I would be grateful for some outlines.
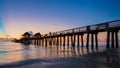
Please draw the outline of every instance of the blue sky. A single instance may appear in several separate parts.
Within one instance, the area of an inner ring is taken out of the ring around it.
[[[2,23],[4,27],[0,28],[0,29],[5,28],[5,32],[10,35],[22,35],[20,34],[26,31],[29,31],[46,33],[50,31],[57,31],[71,28],[94,24],[104,22],[113,20],[120,19],[120,0],[0,0],[0,14],[2,22]]]

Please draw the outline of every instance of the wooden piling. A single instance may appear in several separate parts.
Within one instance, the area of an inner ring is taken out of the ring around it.
[[[73,35],[71,35],[71,46],[73,46]]]
[[[56,43],[56,39],[57,38],[53,37],[53,45],[57,44]]]
[[[65,46],[65,35],[63,38],[63,46]]]
[[[93,50],[94,44],[94,36],[93,35],[95,34],[91,33],[91,47]]]
[[[44,46],[44,39],[42,39],[42,46]]]
[[[107,43],[106,48],[107,48],[111,47],[109,46],[110,44],[109,45],[110,41],[110,31],[107,31]]]
[[[47,38],[45,38],[45,47],[47,47]]]
[[[111,34],[112,38],[111,36],[111,45],[113,49],[114,47],[114,32],[112,30]]]
[[[98,33],[95,33],[95,38],[96,48],[98,48],[98,36],[97,38]]]
[[[36,42],[37,46],[38,44],[38,39]]]
[[[76,35],[73,35],[73,47],[75,47],[76,37]]]
[[[60,47],[62,44],[61,35],[60,38]]]
[[[77,36],[77,44],[79,48],[79,33]]]
[[[83,47],[84,44],[82,43],[84,43],[83,39],[83,35],[81,35],[81,46]]]
[[[118,31],[116,31],[115,34],[116,43],[116,47],[120,47],[118,45]]]
[[[88,50],[89,46],[89,33],[87,33],[87,42],[86,47]]]
[[[67,45],[69,48],[69,36],[67,36]]]
[[[57,47],[59,43],[59,37],[55,37],[57,38]]]

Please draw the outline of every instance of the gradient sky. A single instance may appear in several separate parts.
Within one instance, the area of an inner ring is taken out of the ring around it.
[[[113,20],[120,19],[120,0],[0,0],[0,34],[4,34],[9,35],[12,37],[18,37],[22,34],[27,31],[31,31],[35,33],[36,32],[41,32],[42,34],[47,33],[51,31],[51,32],[58,31],[71,28],[94,24],[104,22]]]

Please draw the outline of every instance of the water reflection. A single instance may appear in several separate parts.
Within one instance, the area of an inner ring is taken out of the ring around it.
[[[59,52],[55,52],[58,54],[56,55],[59,59],[59,57],[65,57],[63,58],[68,57],[76,57],[76,56],[80,57],[82,55],[85,60],[86,59],[87,61],[87,62],[84,60],[85,61],[81,61],[84,62],[84,65],[87,65],[82,67],[89,68],[104,68],[102,67],[109,68],[119,68],[120,66],[119,59],[120,61],[119,56],[120,58],[118,51],[117,50],[119,49],[109,49],[101,52],[100,53],[98,49],[91,49],[77,48],[69,48],[66,50],[62,49],[60,50],[56,50]],[[81,63],[77,63],[80,64],[81,66]],[[69,62],[73,63],[70,61],[69,61]]]
[[[120,61],[120,56],[117,50],[118,49],[110,49],[107,51],[105,51],[106,58],[107,62],[107,66],[111,68],[120,68],[120,63],[119,59]]]
[[[92,54],[91,52],[90,54],[88,49],[87,52],[89,54],[87,54],[82,57],[86,60],[88,60],[86,61],[88,62],[82,61],[86,63],[84,64],[88,66],[88,67],[85,66],[85,68],[103,68],[103,67],[108,68],[120,68],[120,63],[119,59],[120,61],[119,56],[120,58],[118,51],[117,50],[119,49],[108,49],[110,50],[106,50],[102,52],[96,52],[96,54],[94,50],[92,50]]]
[[[65,57],[63,58],[70,57],[74,57],[78,56],[83,55],[94,52],[98,52],[98,49],[94,49],[90,50],[92,49],[87,49],[84,47],[79,47],[81,48],[76,47],[72,48],[73,47],[66,47],[62,46],[64,47],[60,46],[53,46],[51,47],[52,46],[48,47],[45,49],[45,52],[46,56],[54,57],[55,59],[56,57],[59,58]]]
[[[117,50],[119,49],[108,49],[104,51],[100,51],[97,49],[92,49],[76,48],[70,48],[65,50],[63,49],[57,49],[56,47],[56,49],[52,47],[51,47],[47,49],[46,48],[46,52],[50,52],[49,56],[50,54],[50,57],[53,57],[54,55],[54,59],[56,55],[57,58],[60,58],[58,59],[63,61],[59,61],[55,62],[55,65],[52,65],[51,68],[53,68],[57,66],[59,66],[59,68],[66,67],[70,68],[69,67],[77,66],[79,68],[120,68],[119,58],[120,56],[118,51]],[[49,53],[45,54],[48,55],[48,54]],[[62,59],[65,58],[64,60]],[[50,51],[49,50],[50,48]],[[56,64],[57,63],[59,64]]]
[[[45,47],[38,45],[27,45],[23,44],[18,46],[13,46],[16,47],[17,47],[15,51],[15,49],[16,48],[10,49],[10,50],[14,50],[14,51],[7,52],[4,54],[0,54],[0,58],[3,58],[0,61],[1,61],[0,64],[9,62],[13,62],[26,60],[35,59],[50,59],[48,60],[52,59],[57,60],[59,61],[53,61],[53,63],[56,63],[50,66],[58,65],[61,67],[59,68],[64,68],[62,67],[63,65],[67,67],[67,66],[71,67],[76,66],[79,68],[120,68],[120,49],[118,48],[111,49],[107,49],[103,50],[94,48],[95,49],[86,49],[86,47],[76,47],[72,48],[72,47],[57,46],[53,45],[54,46]],[[10,47],[8,49],[7,51],[9,51],[9,50],[12,46],[5,45],[6,47]],[[18,49],[20,49],[20,50],[16,50]],[[55,67],[50,67],[53,68]],[[14,45],[13,43],[12,45]],[[63,59],[64,57],[64,61]],[[59,62],[61,63],[58,63]]]
[[[30,49],[29,45],[23,45],[22,48],[26,50],[26,49]]]
[[[109,68],[118,68],[120,67],[119,58],[120,56],[118,51],[117,50],[119,49],[108,49],[104,51],[99,51],[99,49],[87,49],[84,47],[79,47],[81,48],[75,47],[76,48],[69,47],[65,47],[59,46],[61,47],[52,46],[54,47],[49,47],[45,48],[45,51],[44,49],[43,53],[40,53],[39,49],[36,49],[35,52],[37,54],[33,54],[36,55],[36,58],[41,57],[41,55],[44,55],[44,57],[49,58],[53,58],[53,59],[57,58],[62,59],[60,58],[65,58],[67,59],[71,57],[72,59],[73,60],[77,61],[74,59],[73,58],[73,57],[78,57],[78,58],[77,59],[77,60],[81,60],[83,60],[81,64],[81,61],[78,61],[80,63],[76,63],[79,64],[79,66],[83,66],[85,68],[104,68],[102,67]],[[25,50],[27,48],[29,48],[29,46],[25,46]],[[41,47],[39,46],[35,46],[35,48]],[[30,55],[29,55],[27,56],[25,57],[28,58],[29,58]],[[80,58],[79,57],[81,57],[85,58],[84,59],[84,60]],[[74,63],[72,62],[74,61],[69,61],[69,63]],[[46,54],[43,54],[44,52]],[[32,53],[34,53],[33,51]],[[75,64],[76,62],[74,62]]]

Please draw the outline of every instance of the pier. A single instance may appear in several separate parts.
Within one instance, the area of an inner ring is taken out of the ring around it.
[[[110,48],[110,47],[114,48],[115,47],[119,47],[119,42],[118,35],[120,28],[120,20],[113,20],[115,21],[111,21],[98,24],[83,26],[85,27],[80,27],[66,30],[55,32],[51,32],[47,34],[42,35],[39,37],[37,37],[29,39],[29,41],[34,40],[36,40],[33,42],[37,43],[37,45],[47,46],[45,47],[49,46],[47,45],[52,46],[52,45],[63,46],[63,47],[68,46],[68,48],[71,44],[72,47],[75,47],[76,44],[78,48],[80,45],[81,47],[86,46],[87,50],[90,46],[93,50],[93,48],[98,48],[98,34],[100,33],[107,32],[106,47],[106,48]],[[83,36],[85,35],[87,36],[86,39],[86,43],[84,43]],[[91,46],[89,45],[91,42]]]

